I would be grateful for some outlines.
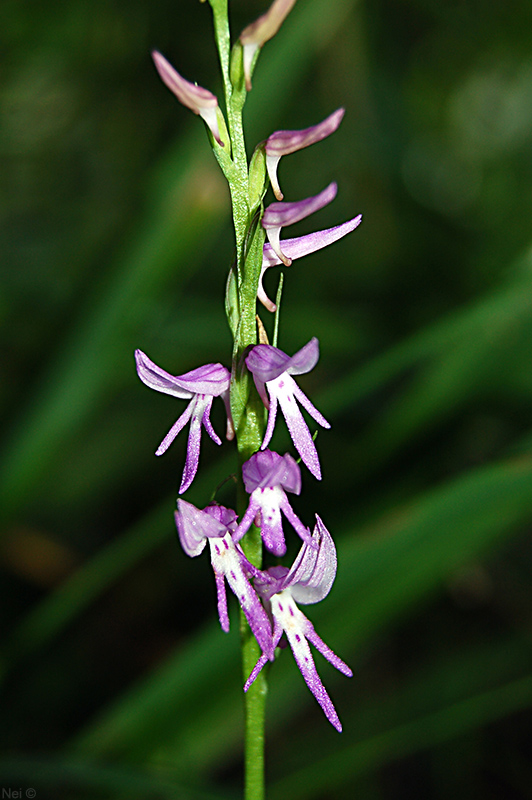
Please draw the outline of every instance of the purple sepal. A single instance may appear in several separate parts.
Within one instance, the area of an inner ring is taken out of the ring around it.
[[[296,0],[274,0],[268,11],[245,28],[240,35],[239,39],[243,47],[243,60],[246,88],[249,92],[251,88],[251,68],[256,51],[263,46],[265,42],[272,38],[276,33],[293,6]]]
[[[271,246],[276,254],[286,266],[290,266],[291,260],[282,250],[280,239],[281,228],[294,224],[322,208],[335,198],[337,191],[337,185],[334,181],[324,190],[320,194],[300,201],[287,203],[283,202],[274,202],[265,209],[262,219],[262,225],[266,231]]]
[[[317,251],[339,240],[359,226],[362,219],[362,214],[337,226],[308,234],[304,236],[290,239],[282,240],[282,250],[284,255],[292,261]],[[263,288],[262,281],[264,273],[267,268],[279,265],[283,262],[269,243],[263,245],[263,260],[258,292],[258,298],[268,310],[275,311],[276,306],[267,296]]]
[[[281,156],[289,154],[305,148],[324,139],[336,131],[345,113],[345,109],[339,108],[323,121],[306,129],[291,131],[283,130],[272,133],[265,142],[266,165],[274,194],[278,200],[283,200],[283,195],[278,184],[277,173],[277,167]]]

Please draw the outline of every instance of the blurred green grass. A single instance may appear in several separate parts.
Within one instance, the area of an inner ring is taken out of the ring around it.
[[[334,178],[340,185],[336,202],[289,235],[338,223],[361,211],[365,221],[355,235],[286,269],[279,343],[288,353],[318,335],[322,360],[302,384],[334,426],[318,436],[324,479],[318,487],[307,475],[296,508],[309,525],[317,510],[338,542],[338,579],[327,601],[309,611],[320,633],[355,669],[350,682],[316,659],[345,727],[341,738],[329,728],[286,653],[270,670],[268,766],[272,798],[483,798],[530,797],[531,614],[532,424],[532,254],[530,237],[532,113],[531,9],[523,0],[507,6],[388,0],[299,0],[278,36],[263,49],[246,110],[249,148],[276,128],[306,127],[344,104],[348,113],[334,138],[281,163],[281,180],[289,200],[316,193]],[[134,372],[133,351],[137,346],[176,374],[208,361],[226,361],[231,341],[223,316],[223,287],[232,252],[227,195],[200,124],[165,91],[150,63],[149,50],[156,46],[190,79],[219,91],[209,7],[195,2],[57,2],[24,4],[6,2],[1,36],[6,59],[0,89],[1,218],[2,440],[0,444],[2,749],[0,785],[35,787],[38,797],[239,797],[242,732],[236,608],[228,637],[217,627],[212,576],[206,560],[188,561],[175,543],[172,515],[186,442],[178,440],[161,460],[152,455],[177,413],[174,400],[146,392]],[[201,472],[187,499],[203,505],[235,466],[231,451],[204,443]],[[235,1],[231,7],[235,33],[266,8],[264,3]],[[275,446],[290,446],[280,430]]]

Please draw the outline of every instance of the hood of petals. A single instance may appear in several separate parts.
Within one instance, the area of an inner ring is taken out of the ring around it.
[[[199,509],[186,501],[178,499],[178,509],[175,513],[175,519],[179,537],[182,546],[186,554],[192,557],[199,555],[203,550],[208,538],[221,538],[228,532],[227,526],[217,519],[210,513]]]
[[[283,580],[283,589],[289,588],[295,601],[302,604],[312,604],[320,601],[327,596],[335,579],[337,568],[337,561],[336,550],[333,539],[319,516],[316,514],[316,524],[312,536],[313,541],[318,545],[316,550],[306,544],[303,545],[290,570]]]
[[[219,363],[205,365],[179,376],[174,379],[179,386],[195,394],[202,394],[214,396],[218,396],[222,394],[229,388],[230,382],[230,373],[228,369]]]
[[[297,494],[301,492],[301,474],[299,466],[289,454],[282,456],[267,449],[256,453],[241,467],[246,491],[250,494],[257,489],[270,488],[281,486],[287,491]]]
[[[336,131],[340,124],[345,113],[345,109],[339,108],[324,120],[316,125],[300,130],[285,130],[277,131],[271,134],[266,141],[265,148],[267,155],[276,157],[292,153],[307,147],[324,139]]]
[[[280,350],[270,345],[256,345],[246,358],[246,364],[255,377],[265,383],[274,380],[284,372],[294,375],[304,374],[312,370],[319,359],[319,342],[314,336],[307,344],[291,357]]]
[[[220,505],[214,503],[204,508],[204,513],[210,516],[225,527],[225,533],[230,532],[232,535],[238,526],[238,517],[235,511]]]

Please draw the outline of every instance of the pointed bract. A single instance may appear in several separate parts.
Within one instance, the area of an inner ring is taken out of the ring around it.
[[[213,136],[220,146],[224,146],[220,134],[216,110],[219,104],[216,96],[206,89],[190,82],[183,78],[167,60],[164,56],[157,51],[152,51],[152,57],[159,75],[165,84],[183,105],[202,117],[209,128]]]
[[[284,200],[277,178],[277,169],[279,161],[282,156],[298,151],[322,140],[336,131],[340,124],[346,109],[339,108],[320,123],[305,129],[292,131],[284,130],[274,132],[269,136],[264,145],[266,154],[266,166],[274,194],[278,200]]]
[[[266,13],[258,18],[244,29],[240,35],[239,39],[243,47],[243,62],[246,86],[248,92],[251,88],[251,68],[256,51],[260,48],[277,33],[282,23],[295,4],[296,0],[275,0]]]

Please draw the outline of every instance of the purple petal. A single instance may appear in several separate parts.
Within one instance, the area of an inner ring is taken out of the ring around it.
[[[187,555],[194,557],[202,553],[208,537],[223,537],[227,532],[227,526],[206,511],[202,511],[186,501],[179,499],[177,504],[179,509],[175,512],[175,519],[181,545]]]
[[[179,494],[183,494],[190,486],[197,472],[199,461],[201,433],[201,417],[198,413],[200,410],[197,403],[190,424],[185,465],[179,490]]]
[[[233,533],[236,529],[238,524],[238,516],[234,510],[214,503],[212,503],[204,509],[204,513],[215,519],[218,522],[225,526],[225,532]],[[177,501],[182,503],[186,501],[181,500]]]
[[[320,601],[328,595],[336,576],[337,564],[336,549],[332,537],[317,514],[316,523],[312,536],[313,541],[318,545],[316,549],[303,545],[290,570],[283,582],[283,588],[289,588],[296,602],[304,604],[312,604]]]
[[[279,228],[294,224],[322,208],[329,203],[335,198],[337,191],[337,184],[333,182],[320,193],[318,195],[294,202],[276,202],[272,203],[265,209],[262,221],[262,226],[267,230],[274,228]]]
[[[210,129],[213,136],[220,145],[225,146],[221,139],[216,114],[218,103],[216,96],[209,91],[184,79],[166,59],[157,51],[152,51],[152,57],[159,75],[165,84],[183,105],[202,117]]]
[[[179,433],[189,421],[195,409],[197,402],[197,398],[194,396],[183,413],[174,424],[162,441],[154,454],[157,456],[163,455]]]

